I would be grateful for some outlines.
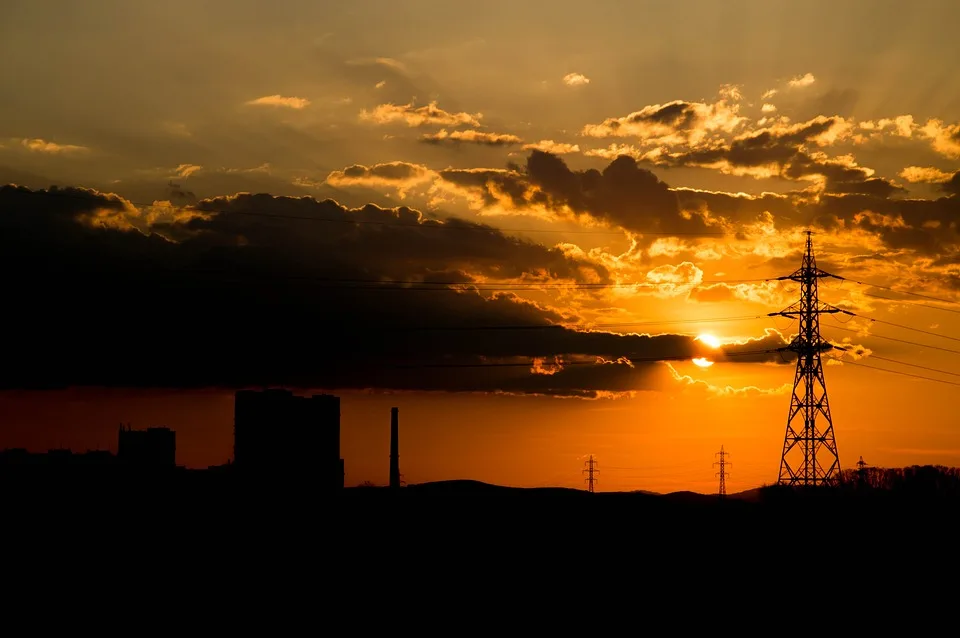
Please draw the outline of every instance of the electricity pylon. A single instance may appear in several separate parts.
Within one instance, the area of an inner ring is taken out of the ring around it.
[[[595,492],[595,483],[599,481],[594,476],[599,474],[597,461],[590,454],[589,460],[584,463],[588,467],[581,471],[589,476],[585,479],[588,485],[588,491],[592,493]]]
[[[726,471],[726,465],[733,464],[726,461],[725,458],[731,454],[726,452],[725,452],[721,444],[721,450],[715,454],[720,460],[714,463],[714,466],[719,466],[719,472],[716,473],[719,478],[719,494],[720,498],[724,498],[726,495],[725,478],[730,475]]]
[[[818,268],[815,261],[811,231],[807,231],[806,249],[801,268],[790,275],[776,279],[797,281],[801,288],[799,302],[782,311],[770,315],[799,319],[799,331],[791,344],[783,349],[797,353],[798,359],[779,472],[778,484],[810,486],[838,484],[840,474],[840,464],[825,382],[821,353],[834,347],[820,337],[820,314],[835,313],[842,311],[818,300],[818,280],[828,277],[840,278]],[[823,424],[822,429],[817,426],[818,416]]]

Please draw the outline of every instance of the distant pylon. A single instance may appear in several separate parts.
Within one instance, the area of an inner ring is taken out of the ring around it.
[[[725,460],[731,454],[726,452],[721,444],[721,450],[714,454],[719,457],[719,461],[714,463],[714,466],[719,466],[719,470],[716,475],[719,477],[719,490],[718,494],[723,499],[726,495],[725,479],[730,475],[726,470],[726,466],[733,464]]]
[[[585,480],[588,485],[588,491],[592,493],[595,492],[595,484],[599,481],[595,476],[599,474],[598,463],[591,454],[589,460],[584,463],[588,467],[581,472],[588,474]]]
[[[806,248],[801,268],[791,274],[777,279],[797,281],[800,285],[801,291],[799,302],[782,311],[769,314],[799,319],[798,333],[790,345],[783,349],[795,352],[798,356],[790,408],[788,416],[778,479],[778,484],[812,486],[837,484],[840,474],[840,465],[820,353],[833,347],[820,336],[819,314],[842,312],[818,300],[818,279],[836,276],[819,269],[815,261],[811,231],[807,231]],[[817,427],[818,416],[825,425],[822,429]]]

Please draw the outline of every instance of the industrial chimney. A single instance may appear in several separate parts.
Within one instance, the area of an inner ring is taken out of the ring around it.
[[[398,408],[394,407],[391,410],[391,433],[390,456],[390,488],[400,488],[399,454],[399,437]]]

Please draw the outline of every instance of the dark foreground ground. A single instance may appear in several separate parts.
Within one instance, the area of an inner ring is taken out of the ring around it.
[[[133,477],[0,476],[5,582],[23,592],[69,589],[69,596],[89,595],[104,583],[156,604],[194,607],[233,623],[249,614],[270,613],[297,628],[320,613],[348,617],[355,629],[394,630],[402,627],[460,634],[492,617],[525,619],[527,630],[545,633],[540,621],[563,625],[568,613],[603,608],[602,617],[628,619],[638,614],[667,619],[674,633],[689,633],[697,616],[683,606],[705,600],[724,606],[747,610],[758,629],[782,600],[809,591],[827,619],[846,613],[858,627],[862,610],[876,606],[879,593],[896,593],[891,610],[928,609],[945,595],[956,596],[958,499],[934,493],[763,490],[725,498],[695,494],[597,493],[560,489],[513,489],[462,481],[411,486],[393,492],[383,488],[349,488],[324,494],[303,492],[290,484],[243,483],[212,476],[159,481]],[[398,605],[406,616],[395,624],[384,612]]]
[[[307,490],[294,481],[264,483],[225,476],[179,474],[175,477],[117,476],[0,476],[0,489],[7,532],[39,538],[52,530],[70,529],[73,535],[110,533],[122,538],[165,533],[169,543],[207,534],[222,534],[256,548],[282,538],[288,548],[303,540],[347,552],[373,552],[386,547],[397,555],[427,551],[420,558],[430,558],[440,547],[471,548],[471,552],[534,552],[561,544],[605,550],[626,544],[686,551],[728,544],[754,551],[763,546],[789,548],[796,544],[869,546],[882,542],[890,554],[909,536],[922,535],[928,547],[948,538],[956,543],[960,509],[960,495],[926,490],[800,490],[765,488],[726,497],[699,494],[599,493],[557,488],[526,489],[501,487],[470,481],[453,481],[410,486],[394,491],[384,488],[349,488],[327,492]]]

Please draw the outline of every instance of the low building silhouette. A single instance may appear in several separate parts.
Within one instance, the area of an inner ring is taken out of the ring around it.
[[[134,430],[128,426],[121,425],[119,430],[117,460],[126,467],[141,469],[171,469],[176,467],[176,435],[173,430],[163,427],[153,427],[142,430]]]
[[[263,391],[245,390],[235,393],[233,469],[240,474],[268,479],[294,476],[318,487],[336,488],[343,485],[343,466],[340,455],[340,399],[336,396],[324,394],[309,396],[298,396],[285,389],[268,389]]]
[[[69,449],[52,449],[42,453],[31,452],[22,448],[0,449],[0,468],[11,471],[22,470],[32,470],[50,472],[59,472],[75,470],[113,468],[117,467],[116,456],[109,451],[95,450],[77,453]]]

